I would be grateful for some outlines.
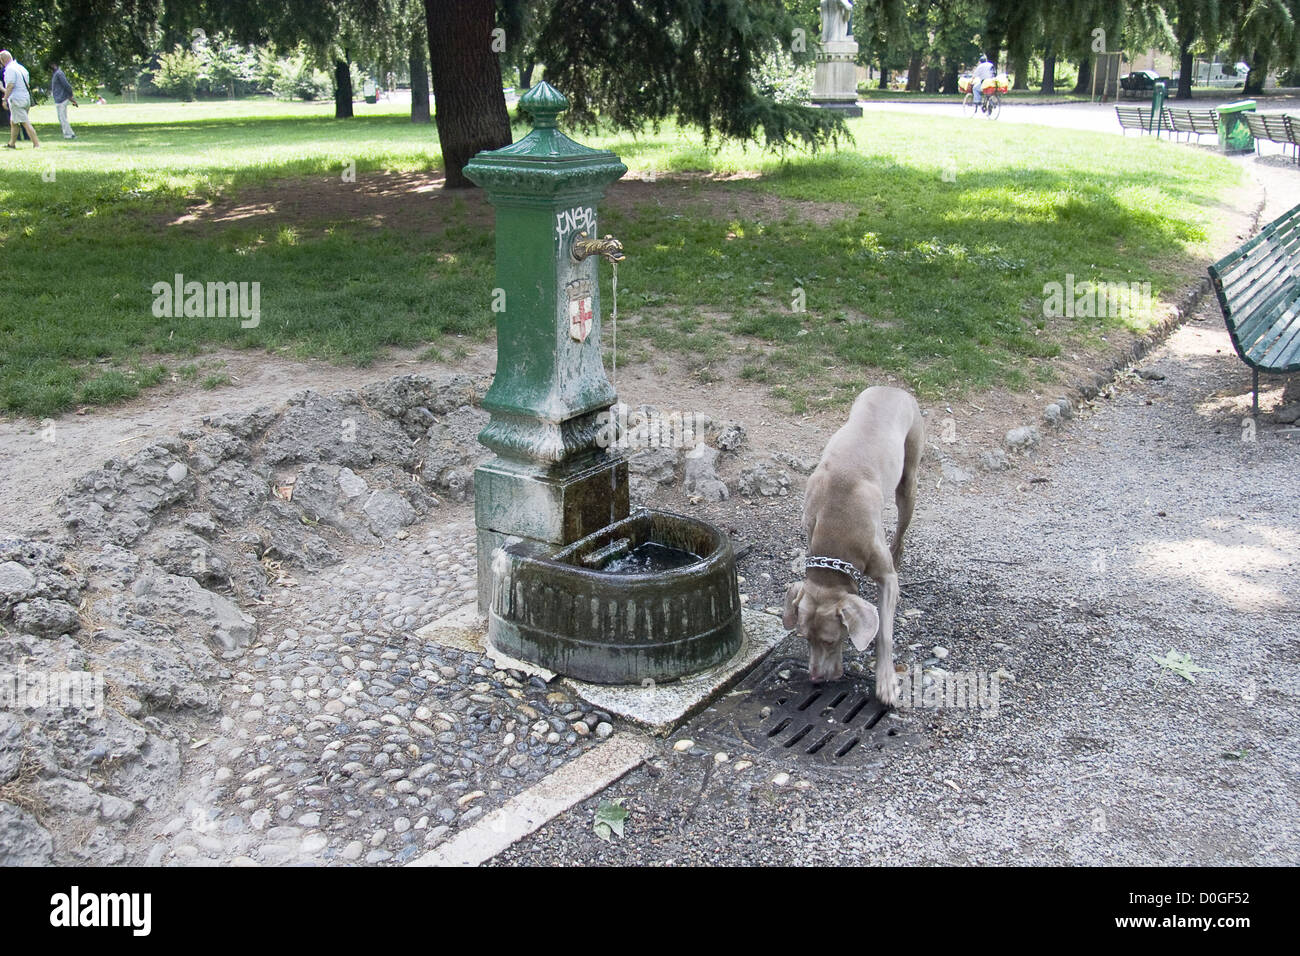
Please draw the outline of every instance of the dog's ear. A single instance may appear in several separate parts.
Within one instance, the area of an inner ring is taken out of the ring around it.
[[[797,612],[798,604],[802,596],[804,586],[802,582],[793,582],[788,586],[785,599],[782,621],[784,628],[791,629],[797,627]]]
[[[857,595],[849,595],[842,600],[837,609],[840,620],[847,630],[849,638],[857,651],[865,651],[875,638],[879,627],[879,616],[875,607]]]

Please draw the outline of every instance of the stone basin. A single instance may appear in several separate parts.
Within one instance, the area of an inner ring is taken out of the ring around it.
[[[506,548],[493,559],[498,581],[489,610],[489,637],[494,646],[507,654],[583,681],[614,684],[672,680],[724,663],[739,650],[742,640],[741,610],[733,549],[729,537],[705,521],[646,508],[552,554],[539,554],[522,544]]]

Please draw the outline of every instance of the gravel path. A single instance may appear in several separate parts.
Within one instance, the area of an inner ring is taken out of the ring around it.
[[[591,832],[596,800],[581,804],[496,860],[508,864],[759,864],[896,863],[1283,864],[1300,862],[1300,747],[1295,730],[1300,650],[1300,514],[1296,494],[1298,428],[1259,422],[1253,435],[1247,426],[1249,373],[1232,352],[1217,307],[1208,296],[1199,312],[1141,365],[1155,380],[1131,374],[1006,474],[941,485],[931,467],[911,537],[903,591],[902,665],[1002,674],[998,713],[953,709],[912,709],[893,717],[907,734],[872,766],[843,770],[745,752],[718,754],[702,740],[682,752],[666,746],[663,756],[611,787],[601,798],[625,797],[631,816],[625,839],[604,844]],[[745,566],[772,576],[771,601],[788,579],[788,550],[772,549]],[[733,519],[742,535],[793,518],[762,502]],[[1153,660],[1173,650],[1205,669],[1189,681]],[[707,712],[672,738],[690,740],[713,719]],[[1261,400],[1266,410],[1280,399],[1281,382],[1273,380]],[[801,654],[793,639],[775,653]]]

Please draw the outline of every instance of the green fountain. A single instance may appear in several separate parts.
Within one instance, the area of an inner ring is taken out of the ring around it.
[[[532,115],[535,128],[515,145],[477,154],[464,169],[467,177],[483,188],[496,213],[497,370],[483,403],[491,418],[478,439],[496,455],[475,471],[479,611],[487,615],[489,640],[501,651],[581,680],[616,683],[669,680],[725,662],[740,648],[742,633],[734,554],[728,536],[703,522],[662,512],[629,513],[627,458],[612,450],[607,411],[618,400],[602,364],[599,262],[615,265],[625,257],[621,242],[598,232],[597,208],[606,188],[627,171],[614,153],[582,146],[557,129],[557,116],[569,106],[566,97],[543,81],[527,92],[519,104]]]

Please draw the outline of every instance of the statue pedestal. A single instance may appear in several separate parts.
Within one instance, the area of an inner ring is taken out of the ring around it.
[[[812,99],[813,105],[826,109],[833,109],[852,117],[862,116],[862,109],[857,105],[856,62],[858,44],[852,39],[823,41],[821,51],[817,54]]]

